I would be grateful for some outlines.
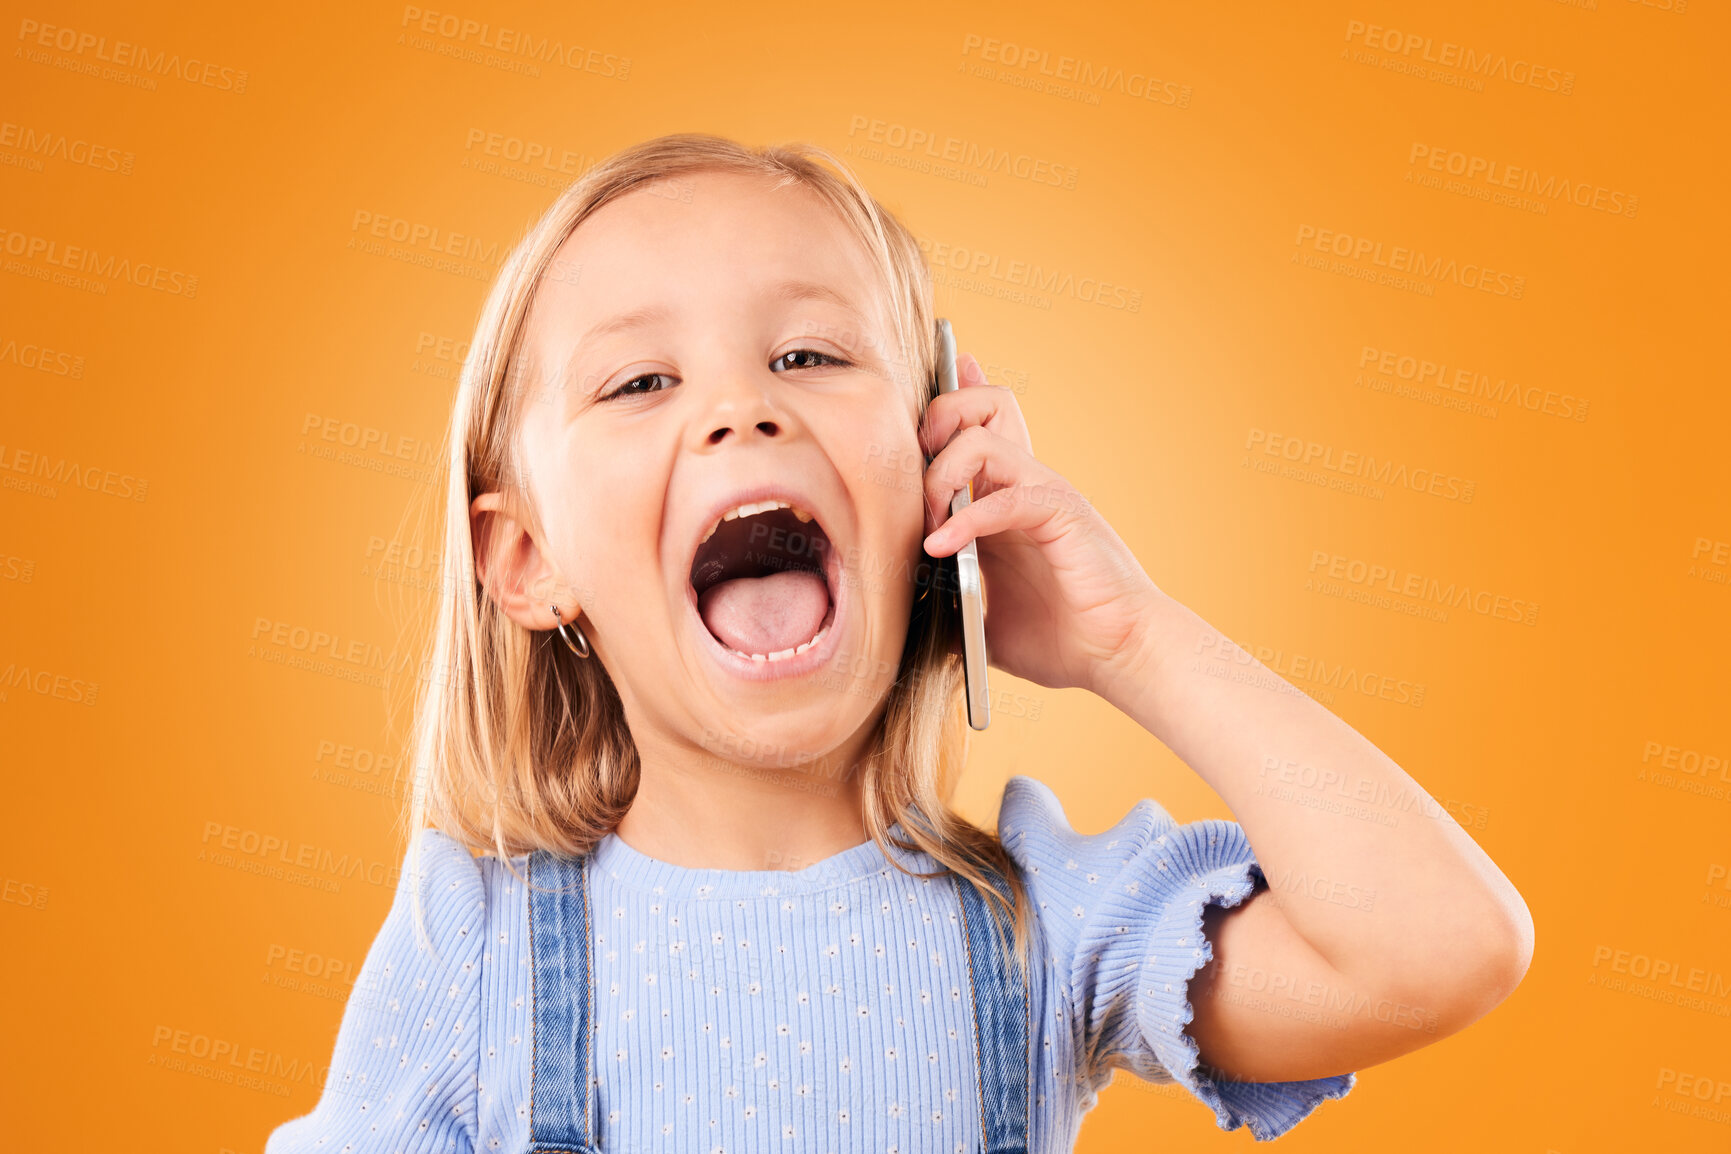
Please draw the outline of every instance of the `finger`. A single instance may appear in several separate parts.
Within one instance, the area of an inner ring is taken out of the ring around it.
[[[924,544],[925,553],[934,557],[948,556],[972,540],[1011,530],[1037,531],[1087,507],[1087,501],[1058,476],[1048,481],[1037,481],[998,489],[969,505],[927,535]]]
[[[958,354],[957,361],[959,385],[966,387],[989,384],[986,373],[973,354],[964,352]]]
[[[934,457],[961,428],[983,426],[1032,453],[1031,442],[1025,421],[1013,393],[1006,388],[975,382],[964,388],[935,397],[927,407],[921,423],[920,440],[923,450]]]
[[[923,480],[928,528],[936,528],[948,517],[950,504],[955,494],[972,484],[976,499],[987,495],[994,489],[1034,481],[1044,481],[1056,476],[1021,447],[982,426],[971,426],[960,431],[938,454],[927,468]]]

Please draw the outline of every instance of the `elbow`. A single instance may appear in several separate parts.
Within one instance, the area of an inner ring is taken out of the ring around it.
[[[1535,947],[1535,925],[1529,909],[1516,893],[1511,899],[1513,907],[1512,930],[1507,946],[1508,983],[1505,997],[1519,985],[1530,967]]]
[[[1474,933],[1460,936],[1448,953],[1451,963],[1451,980],[1439,984],[1439,989],[1448,991],[1437,1013],[1443,1033],[1452,1033],[1483,1017],[1513,994],[1523,980],[1531,964],[1535,945],[1535,926],[1525,902],[1513,890],[1478,922]]]
[[[1498,994],[1495,1002],[1501,1002],[1514,992],[1529,969],[1535,948],[1535,923],[1523,897],[1510,885],[1484,918],[1483,924],[1486,930],[1484,951],[1486,969],[1493,979],[1490,984]]]

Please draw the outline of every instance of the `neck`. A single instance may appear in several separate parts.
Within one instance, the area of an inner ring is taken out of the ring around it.
[[[850,741],[826,757],[791,767],[724,759],[698,748],[652,742],[639,742],[641,769],[636,797],[616,830],[629,847],[651,858],[679,867],[733,870],[802,869],[867,841],[862,812],[861,765],[877,727],[869,723]]]

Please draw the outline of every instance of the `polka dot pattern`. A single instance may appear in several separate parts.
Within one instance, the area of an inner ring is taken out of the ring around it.
[[[950,880],[909,877],[869,841],[801,871],[692,871],[654,861],[609,836],[591,861],[596,1006],[595,1115],[603,1151],[669,1148],[713,1150],[977,1150],[979,1122],[972,1016],[960,909]],[[1104,835],[1076,835],[1048,787],[1015,777],[1005,792],[1000,829],[1034,901],[1031,1065],[1033,1149],[1070,1149],[1085,1113],[1117,1067],[1156,1081],[1177,1081],[1212,1108],[1222,1129],[1248,1125],[1257,1138],[1273,1138],[1352,1085],[1352,1075],[1303,1083],[1216,1085],[1197,1067],[1186,984],[1212,952],[1200,924],[1205,906],[1242,902],[1260,874],[1238,825],[1212,820],[1180,826],[1149,800]],[[533,1000],[523,859],[475,858],[446,835],[430,830],[421,841],[425,938],[417,938],[406,879],[364,965],[338,1035],[329,1081],[315,1111],[276,1129],[266,1154],[342,1150],[363,1154],[520,1150],[528,1143]],[[935,868],[919,854],[901,861],[917,873]]]

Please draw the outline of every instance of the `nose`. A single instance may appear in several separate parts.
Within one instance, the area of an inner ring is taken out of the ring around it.
[[[717,385],[697,427],[703,447],[719,446],[732,437],[737,440],[749,440],[753,432],[772,439],[782,435],[788,427],[788,417],[778,409],[765,386],[750,380],[736,379],[727,383]]]

